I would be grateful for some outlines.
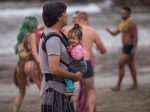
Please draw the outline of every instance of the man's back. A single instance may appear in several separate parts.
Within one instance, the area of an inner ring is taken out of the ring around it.
[[[106,50],[102,42],[101,41],[99,36],[97,32],[91,27],[87,25],[80,25],[82,26],[83,36],[83,46],[86,51],[85,60],[91,60],[92,56],[92,50],[93,44],[97,44],[96,45],[98,49],[101,53],[104,52],[106,52]]]

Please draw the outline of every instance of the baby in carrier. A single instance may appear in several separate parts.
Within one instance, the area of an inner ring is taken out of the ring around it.
[[[84,75],[87,69],[87,65],[85,59],[84,61],[84,56],[86,52],[85,51],[83,48],[82,41],[82,28],[77,24],[75,24],[73,28],[68,32],[68,41],[70,46],[69,47],[68,51],[70,54],[72,58],[72,60],[70,64],[69,63],[69,67],[70,71],[75,73],[75,72],[79,71]],[[67,88],[67,93],[65,94],[71,96],[74,95],[74,93],[73,93],[75,89],[74,85],[72,80],[66,79],[65,80]]]

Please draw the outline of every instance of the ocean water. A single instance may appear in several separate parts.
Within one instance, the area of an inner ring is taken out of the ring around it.
[[[39,22],[42,22],[41,16],[42,10],[42,6],[38,7],[37,6],[33,7],[30,6],[32,6],[31,3],[29,8],[28,5],[29,4],[24,4],[22,9],[21,6],[19,8],[17,4],[10,5],[13,3],[8,3],[10,4],[5,6],[8,6],[4,8],[1,8],[2,6],[2,4],[0,5],[0,54],[13,54],[14,52],[14,47],[16,43],[16,38],[18,33],[19,27],[23,18],[26,16],[30,16],[31,15],[37,17]],[[107,25],[108,26],[109,26],[113,29],[115,29],[120,18],[116,13],[111,14],[111,7],[112,3],[111,0],[106,0],[106,2],[99,4],[93,4],[95,3],[84,5],[69,5],[67,11],[69,15],[68,19],[68,23],[71,24],[71,14],[77,10],[79,10],[86,11],[89,15],[89,19],[91,26],[95,28],[99,34],[102,40],[108,49],[110,51],[114,50],[118,50],[121,46],[121,35],[119,35],[115,37],[113,37],[107,33],[105,29]],[[150,21],[148,26],[148,22],[144,24],[146,24],[146,26],[142,24],[138,24],[138,22],[142,22],[141,21],[146,19],[147,21],[147,14],[142,14],[142,11],[140,16],[140,14],[136,14],[137,17],[140,17],[141,17],[139,20],[136,18],[134,18],[136,21],[138,25],[139,42],[139,46],[141,46],[150,45],[150,40],[149,36],[150,28]],[[7,7],[9,6],[11,6],[11,7]],[[104,12],[106,11],[107,13]]]

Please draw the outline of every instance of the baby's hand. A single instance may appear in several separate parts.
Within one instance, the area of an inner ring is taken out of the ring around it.
[[[70,53],[72,48],[73,47],[69,46],[67,48],[67,52]]]

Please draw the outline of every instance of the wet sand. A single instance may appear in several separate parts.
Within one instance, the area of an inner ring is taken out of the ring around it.
[[[114,52],[110,52],[106,55],[103,56],[96,53],[95,79],[97,98],[97,112],[150,112],[150,58],[149,60],[150,53],[150,49],[149,51],[150,46],[143,46],[138,49],[136,59],[136,65],[138,77],[139,85],[139,89],[135,91],[128,91],[125,89],[131,86],[132,82],[128,68],[126,68],[126,73],[122,86],[122,90],[119,92],[112,92],[110,88],[114,86],[116,84],[118,71],[117,66],[119,54],[119,51]],[[17,61],[17,57],[10,55],[0,55],[0,112],[10,112],[12,111],[13,101],[17,93],[17,88],[13,85],[12,80],[12,75],[14,67]],[[28,88],[27,89],[27,93],[24,101],[21,108],[21,112],[40,112],[40,106],[39,91],[35,85],[33,85]],[[78,84],[75,85],[78,87]]]

